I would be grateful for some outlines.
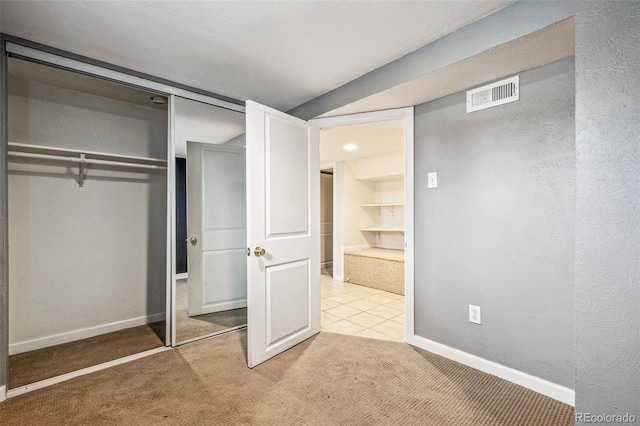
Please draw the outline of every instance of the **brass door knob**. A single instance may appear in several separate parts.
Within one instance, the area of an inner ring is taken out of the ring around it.
[[[256,247],[254,251],[255,256],[258,257],[264,256],[266,252],[264,248],[258,247]]]
[[[193,238],[192,236],[189,240],[192,246],[195,246],[197,244],[198,240],[195,236]]]

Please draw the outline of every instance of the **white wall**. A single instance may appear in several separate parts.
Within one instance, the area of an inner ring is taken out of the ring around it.
[[[345,177],[351,192],[345,194],[345,218],[351,218],[351,223],[360,224],[357,229],[348,222],[345,225],[346,247],[355,247],[363,245],[400,250],[404,248],[404,234],[399,232],[365,233],[361,232],[359,228],[375,226],[403,227],[404,219],[404,207],[386,208],[362,207],[362,204],[379,203],[404,203],[404,152],[398,151],[379,155],[352,160],[347,162]]]
[[[373,226],[375,222],[375,218],[370,209],[366,209],[361,206],[364,204],[371,203],[375,196],[374,182],[361,181],[357,179],[349,163],[345,162],[344,165],[343,193],[344,207],[344,242],[345,250],[366,246],[373,246],[375,243],[375,234],[371,233],[362,233],[361,228]]]
[[[371,179],[392,178],[394,177],[399,178],[404,175],[404,155],[403,151],[396,151],[379,155],[363,158],[356,160],[349,161],[350,166],[358,179]]]
[[[375,182],[375,203],[404,203],[405,199],[404,182],[403,178],[398,179],[384,180]],[[394,206],[392,207],[381,207],[377,209],[378,216],[377,225],[383,227],[400,228],[404,228],[404,215],[405,211],[403,206]],[[404,250],[404,234],[399,232],[386,232],[378,234],[377,247],[400,250]]]
[[[114,168],[110,166],[89,166],[83,188],[77,185],[78,166],[47,160],[10,159],[9,164],[8,193],[9,215],[9,314],[10,352],[16,353],[145,322],[150,315],[152,320],[162,319],[165,311],[166,205],[166,172]],[[131,104],[25,80],[11,79],[9,83],[9,141],[166,159],[167,114],[165,110]]]

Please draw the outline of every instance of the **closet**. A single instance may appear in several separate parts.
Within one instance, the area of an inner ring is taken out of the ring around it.
[[[167,158],[168,113],[166,97],[92,77],[9,57],[8,95],[9,343],[9,389],[14,388],[130,355],[162,347],[166,345],[167,215]]]

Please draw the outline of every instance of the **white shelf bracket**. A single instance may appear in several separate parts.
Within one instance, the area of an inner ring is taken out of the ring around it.
[[[85,170],[85,164],[86,166],[85,159],[85,153],[80,153],[79,170],[78,183],[81,188],[83,187]]]

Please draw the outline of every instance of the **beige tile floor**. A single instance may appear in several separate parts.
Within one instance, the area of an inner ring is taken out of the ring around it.
[[[325,331],[393,341],[405,341],[405,329],[404,296],[358,285],[333,280],[330,276],[322,274],[321,279],[321,329]]]

